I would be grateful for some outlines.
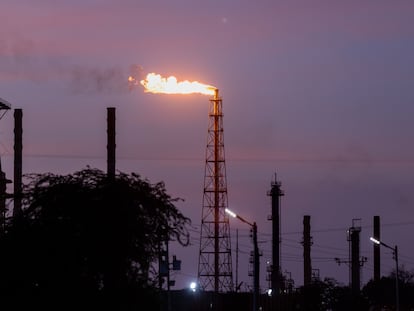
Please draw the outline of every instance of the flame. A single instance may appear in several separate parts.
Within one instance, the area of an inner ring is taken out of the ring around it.
[[[146,92],[154,93],[173,94],[186,94],[199,93],[205,95],[214,95],[215,93],[216,87],[195,81],[191,82],[187,80],[178,82],[176,77],[170,76],[167,78],[161,76],[161,75],[153,73],[148,73],[145,80],[141,80],[140,84],[144,86]],[[137,84],[137,82],[134,78],[130,76],[127,80],[131,83]]]

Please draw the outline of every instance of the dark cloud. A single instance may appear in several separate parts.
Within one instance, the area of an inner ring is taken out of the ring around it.
[[[128,90],[128,74],[120,67],[110,67],[106,68],[88,67],[77,65],[71,68],[68,72],[70,81],[69,84],[72,91],[81,93],[100,92],[123,92]]]
[[[59,56],[48,57],[40,55],[37,51],[37,47],[35,42],[31,40],[22,38],[14,38],[7,40],[0,40],[0,64],[2,68],[0,75],[0,79],[28,80],[33,82],[38,83],[50,80],[62,80],[69,88],[70,92],[79,93],[89,93],[104,92],[108,93],[125,92],[129,90],[128,78],[129,74],[138,80],[142,75],[142,67],[138,65],[131,65],[129,69],[122,68],[121,66],[93,66],[78,64],[67,64],[63,58]]]
[[[81,93],[100,92],[106,92],[113,93],[131,91],[136,86],[136,82],[144,78],[143,66],[136,64],[130,65],[128,70],[126,70],[120,66],[116,66],[104,68],[96,67],[88,67],[77,65],[73,66],[69,71],[70,86],[72,91]],[[133,82],[128,81],[128,77],[132,77]]]
[[[50,80],[62,80],[69,88],[70,92],[79,93],[94,93],[99,92],[114,93],[125,92],[131,89],[127,78],[130,76],[139,81],[143,76],[143,67],[136,64],[129,66],[129,68],[124,68],[120,66],[94,66],[79,64],[68,64],[65,59],[59,56],[48,57],[37,53],[38,48],[35,41],[25,38],[19,37],[17,38],[0,40],[0,64],[2,68],[0,75],[0,79],[29,80],[33,82],[40,82]]]

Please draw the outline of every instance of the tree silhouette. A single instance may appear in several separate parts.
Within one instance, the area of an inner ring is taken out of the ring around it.
[[[300,292],[302,296],[303,304],[301,310],[312,311],[321,311],[330,310],[334,311],[363,310],[367,309],[365,301],[360,297],[352,297],[351,288],[340,283],[333,278],[328,277],[322,280],[318,279],[313,280],[311,284],[301,287]]]
[[[364,286],[363,291],[364,294],[367,298],[372,306],[375,306],[378,310],[385,306],[394,307],[396,303],[396,298],[395,269],[387,276],[383,276],[378,282],[371,280]],[[398,276],[399,284],[399,301],[401,310],[412,310],[414,307],[414,271],[406,270],[404,266],[400,266]]]
[[[8,219],[5,232],[0,237],[0,304],[7,302],[13,305],[26,305],[44,307],[83,307],[88,306],[95,309],[100,306],[111,306],[121,310],[131,308],[154,298],[153,294],[157,277],[154,265],[158,257],[160,242],[166,239],[176,240],[185,247],[189,242],[189,235],[187,230],[190,220],[179,212],[174,204],[179,199],[170,197],[166,192],[164,182],[153,184],[133,173],[129,175],[120,173],[110,180],[103,171],[87,168],[69,175],[39,174],[26,175],[28,182],[24,187],[23,212],[17,217]]]

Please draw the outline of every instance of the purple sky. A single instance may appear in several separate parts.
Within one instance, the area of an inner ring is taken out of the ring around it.
[[[69,173],[91,166],[106,170],[106,107],[117,107],[117,169],[127,172],[136,172],[154,182],[165,181],[169,194],[186,200],[178,205],[183,213],[193,219],[193,246],[184,250],[173,245],[171,253],[182,259],[183,270],[175,276],[178,289],[185,286],[197,276],[198,251],[208,114],[208,95],[157,95],[144,93],[140,86],[130,91],[124,86],[132,65],[140,65],[144,73],[155,72],[165,76],[174,75],[180,80],[195,80],[218,87],[223,98],[224,121],[229,207],[247,219],[258,223],[261,258],[261,286],[266,288],[265,265],[270,258],[271,225],[267,218],[271,211],[270,199],[266,194],[276,172],[285,194],[282,200],[282,270],[290,271],[298,286],[303,283],[301,238],[303,215],[311,215],[313,269],[320,269],[320,277],[333,277],[344,284],[348,283],[348,268],[335,262],[335,256],[347,261],[348,251],[346,232],[354,219],[361,219],[361,255],[369,258],[362,270],[362,283],[367,282],[373,275],[372,246],[369,242],[374,214],[381,217],[383,242],[399,245],[400,263],[408,270],[414,269],[414,253],[410,240],[414,227],[414,122],[413,88],[414,74],[414,3],[410,1],[215,1],[91,1],[19,1],[3,0],[0,5],[0,97],[10,102],[13,108],[23,108],[24,173],[39,172]],[[2,166],[9,178],[13,177],[13,114],[11,110],[0,122],[0,147]],[[252,284],[247,274],[248,258],[252,245],[245,224],[232,221],[232,245],[235,246],[235,231],[239,229],[239,281]],[[394,266],[390,251],[382,249],[382,272],[387,275]]]

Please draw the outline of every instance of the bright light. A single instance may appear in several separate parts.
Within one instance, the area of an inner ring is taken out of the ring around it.
[[[145,88],[145,92],[155,93],[174,94],[187,94],[198,93],[206,95],[215,95],[216,87],[196,81],[191,82],[187,80],[183,81],[178,81],[176,77],[172,76],[167,77],[162,77],[161,75],[153,73],[149,73],[145,80],[141,80],[140,83]],[[137,82],[133,77],[129,77],[128,79],[130,83],[138,84]]]
[[[195,292],[197,288],[197,283],[196,282],[192,282],[191,281],[190,286],[191,291]]]
[[[268,289],[267,291],[267,295],[270,296],[272,296],[272,289]]]
[[[372,237],[370,237],[370,240],[376,244],[378,244],[378,245],[382,243],[378,240]]]
[[[226,208],[225,211],[227,213],[234,218],[238,217],[237,216],[235,213],[230,210]]]

